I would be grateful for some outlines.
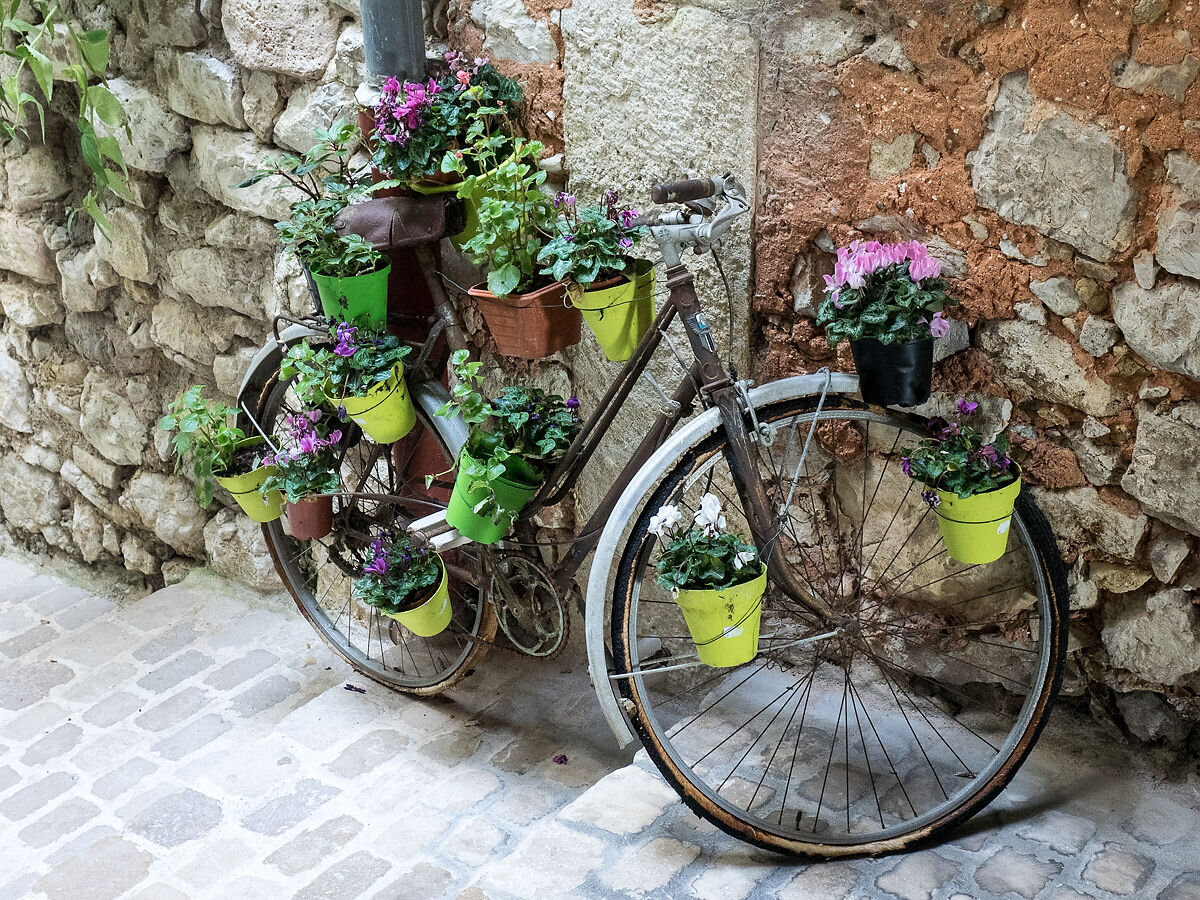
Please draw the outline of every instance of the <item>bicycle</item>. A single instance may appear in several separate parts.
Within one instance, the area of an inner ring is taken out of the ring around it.
[[[278,522],[263,527],[277,567],[302,612],[330,645],[358,671],[394,689],[421,695],[445,691],[471,672],[502,631],[519,651],[551,657],[564,643],[574,578],[592,552],[584,609],[589,667],[603,713],[623,746],[639,738],[657,768],[692,810],[739,839],[776,851],[825,857],[899,850],[953,828],[987,805],[1014,776],[1045,724],[1062,677],[1067,637],[1067,577],[1053,534],[1029,493],[1020,495],[1006,554],[989,566],[964,566],[948,558],[930,510],[896,461],[925,433],[921,416],[860,403],[856,376],[826,371],[754,385],[725,370],[682,254],[709,250],[749,205],[737,179],[727,176],[655,186],[653,200],[683,208],[642,218],[661,248],[668,295],[651,327],[615,378],[566,455],[515,524],[510,540],[494,548],[478,548],[446,528],[442,512],[451,483],[442,476],[427,487],[423,474],[449,471],[467,433],[460,421],[435,415],[448,396],[441,377],[449,350],[468,346],[455,305],[442,287],[430,246],[443,230],[436,209],[407,233],[438,311],[407,375],[420,420],[414,435],[382,448],[359,436],[343,454],[335,533],[323,541],[295,542]],[[769,569],[759,653],[749,664],[711,670],[698,661],[677,605],[655,581],[652,515],[667,501],[693,512],[707,492],[720,496],[732,529],[752,535]],[[567,497],[655,352],[674,325],[685,332],[692,360],[646,436],[553,572],[540,554],[532,516]],[[452,627],[436,638],[420,639],[354,600],[349,582],[360,570],[373,528],[407,528],[429,539],[444,555],[454,582]],[[288,384],[278,379],[278,359],[287,343],[315,333],[311,323],[294,323],[282,332],[276,331],[247,376],[238,402],[268,432],[289,410]]]

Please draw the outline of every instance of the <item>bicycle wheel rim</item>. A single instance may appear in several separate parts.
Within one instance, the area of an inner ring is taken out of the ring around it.
[[[319,588],[320,567],[330,565],[312,560],[320,541],[298,541],[287,533],[282,519],[263,525],[264,535],[282,581],[294,597],[301,612],[328,645],[360,673],[394,689],[422,693],[433,693],[457,681],[486,644],[490,611],[481,586],[482,560],[468,550],[456,550],[446,555],[447,568],[460,576],[451,581],[451,601],[455,611],[448,630],[431,638],[421,638],[353,596],[348,572],[342,571],[337,603]],[[378,500],[403,512],[396,514],[397,526],[445,507],[432,497],[403,497],[403,486],[396,481],[389,448],[385,467],[392,477],[369,474],[361,484],[349,485],[347,466],[353,473],[356,460],[385,452],[363,435],[356,447],[347,451],[342,468],[343,485],[359,487],[363,493],[391,495],[391,501]],[[259,419],[270,430],[284,409],[294,412],[295,402],[287,403],[289,383],[276,379],[265,388]],[[450,468],[454,459],[424,412],[419,412],[412,440],[415,447],[420,431],[433,436],[441,453],[445,470]],[[335,541],[345,498],[335,498],[335,533],[329,538]],[[468,584],[460,575],[473,569],[476,585]],[[313,562],[318,566],[314,586]],[[360,541],[365,562],[365,541]]]
[[[1037,659],[1023,704],[986,765],[975,767],[968,789],[951,791],[946,798],[889,825],[854,833],[849,822],[841,835],[834,830],[804,832],[780,825],[788,799],[786,791],[778,816],[757,814],[728,800],[705,776],[697,774],[670,734],[672,726],[656,713],[655,689],[646,678],[663,677],[638,674],[642,666],[638,640],[653,636],[638,631],[644,578],[639,578],[654,551],[654,540],[645,531],[646,519],[684,483],[693,484],[705,469],[720,464],[722,441],[720,435],[709,438],[679,460],[654,492],[626,546],[616,602],[623,604],[623,616],[614,616],[613,633],[616,675],[636,673],[617,680],[623,695],[635,703],[634,725],[656,764],[694,809],[734,835],[772,849],[827,855],[886,851],[919,839],[967,818],[988,802],[1014,774],[1040,729],[1058,683],[1064,649],[1060,632],[1059,591],[1048,573],[1039,545],[1023,515],[1014,515],[1013,528],[1035,588],[1037,631]],[[860,408],[839,407],[836,397],[821,418],[822,423],[835,421],[874,422],[896,428],[902,420]],[[812,419],[811,402],[800,399],[760,412],[760,420],[777,422],[790,417],[806,423]],[[758,660],[728,671],[743,673],[766,664]],[[789,701],[785,700],[775,715],[785,712]],[[851,795],[848,762],[846,796]],[[843,744],[848,754],[851,742],[848,735]],[[847,711],[856,704],[853,699],[844,706]],[[786,738],[791,721],[781,731]],[[837,746],[836,730],[831,749]]]

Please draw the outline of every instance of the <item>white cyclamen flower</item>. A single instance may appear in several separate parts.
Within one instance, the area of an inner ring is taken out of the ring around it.
[[[652,516],[649,529],[652,534],[661,537],[667,536],[683,520],[683,515],[675,505],[667,504],[659,508],[658,512]]]
[[[754,550],[738,552],[735,557],[735,564],[736,568],[745,568],[756,562],[757,558],[757,554]]]
[[[717,496],[712,493],[707,493],[701,499],[700,508],[693,520],[707,535],[714,535],[726,529],[726,519],[721,513],[721,505]]]

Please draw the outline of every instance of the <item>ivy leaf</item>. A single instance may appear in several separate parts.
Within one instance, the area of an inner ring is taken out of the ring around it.
[[[87,88],[86,95],[86,103],[93,108],[101,120],[110,126],[117,127],[123,124],[125,120],[125,114],[121,103],[109,89],[101,85],[92,85]]]

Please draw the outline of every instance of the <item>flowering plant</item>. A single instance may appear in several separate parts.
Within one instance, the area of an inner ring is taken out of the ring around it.
[[[459,54],[452,51],[444,55],[451,74],[440,79],[431,79],[423,83],[403,82],[393,77],[386,80],[379,101],[372,110],[375,129],[373,163],[393,178],[412,181],[441,172],[443,156],[465,140],[475,111],[482,110],[484,116],[511,116],[522,99],[521,87],[513,80],[501,74],[483,58],[476,58],[472,64]]]
[[[658,583],[663,587],[674,592],[683,589],[704,589],[721,590],[752,580],[762,572],[756,546],[727,531],[726,517],[722,514],[719,498],[713,493],[706,493],[701,499],[700,507],[689,524],[677,506],[669,504],[662,506],[651,519],[649,530],[664,543],[657,563]]]
[[[499,510],[488,482],[501,477],[532,486],[538,486],[563,456],[580,429],[579,400],[574,397],[566,399],[534,387],[506,386],[495,398],[485,399],[479,391],[482,382],[481,363],[469,361],[468,351],[460,350],[451,355],[457,377],[450,401],[437,411],[440,416],[457,415],[470,427],[465,456],[459,462],[470,481],[469,490],[487,485],[489,496],[475,512],[495,516]]]
[[[291,219],[276,224],[284,248],[309,267],[310,272],[328,276],[349,277],[374,272],[386,258],[359,234],[341,235],[335,230],[334,221],[346,206],[366,198],[372,191],[392,184],[370,185],[364,170],[355,168],[350,160],[357,133],[354,126],[340,119],[328,129],[316,129],[317,143],[302,155],[288,154],[253,173],[236,187],[249,187],[268,177],[279,177],[299,190],[305,196],[290,206]]]
[[[985,442],[982,434],[973,425],[965,424],[960,419],[976,415],[979,403],[958,399],[959,420],[951,421],[941,417],[933,417],[926,424],[931,437],[923,440],[900,463],[905,474],[933,489],[951,492],[962,498],[993,491],[1012,483],[1018,477],[1019,469],[1009,457],[1009,443],[1005,435],[999,435],[990,443]],[[935,490],[926,490],[921,496],[935,510],[940,502]]]
[[[908,343],[924,339],[931,335],[940,339],[948,333],[951,324],[942,311],[958,302],[945,293],[946,282],[940,278],[941,266],[938,260],[929,256],[925,245],[917,241],[888,244],[855,241],[847,248],[838,248],[834,274],[825,276],[826,297],[818,309],[818,323],[824,326],[829,345],[835,346],[842,340],[874,339],[883,344]]]
[[[280,441],[282,447],[276,455],[266,457],[265,462],[275,465],[275,469],[258,488],[264,495],[275,490],[282,491],[291,503],[297,502],[309,496],[334,493],[338,490],[340,480],[336,469],[336,447],[342,437],[342,431],[334,429],[324,438],[318,432],[317,425],[324,417],[320,410],[310,410],[288,417],[286,439]]]
[[[363,602],[384,612],[393,614],[411,609],[423,602],[440,580],[442,569],[436,554],[418,546],[406,535],[395,536],[385,531],[373,539],[370,545],[371,556],[363,568],[362,576],[355,581],[355,592]]]
[[[648,231],[645,227],[633,227],[638,211],[617,206],[618,193],[610,188],[605,192],[602,203],[578,206],[572,193],[558,193],[553,206],[561,212],[552,224],[552,237],[538,255],[538,261],[547,265],[540,272],[558,281],[568,279],[586,288],[597,282],[622,274],[631,264],[627,254]]]
[[[326,397],[363,396],[374,386],[388,379],[395,365],[408,355],[411,348],[403,344],[393,335],[372,331],[343,322],[336,322],[329,325],[329,338],[320,342],[300,341],[290,346],[282,361],[279,374],[284,378],[295,376],[293,390],[304,403],[314,404]],[[339,408],[339,417],[344,418],[343,411]]]
[[[236,409],[205,397],[203,386],[196,385],[189,388],[168,407],[167,413],[159,420],[159,427],[166,431],[175,431],[172,441],[176,457],[176,472],[182,467],[185,458],[190,458],[196,483],[194,491],[199,504],[207,508],[214,496],[213,477],[219,474],[234,474],[230,472],[239,443],[247,437],[242,429],[228,422],[239,413]],[[250,469],[258,468],[262,461],[255,459]]]

